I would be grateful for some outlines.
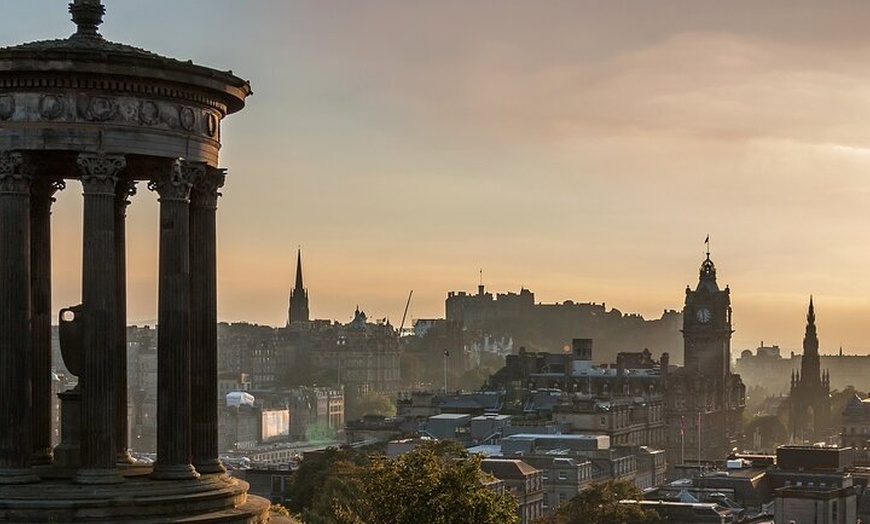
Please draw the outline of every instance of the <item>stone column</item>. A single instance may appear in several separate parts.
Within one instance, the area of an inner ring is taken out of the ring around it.
[[[149,189],[158,191],[160,206],[160,219],[158,305],[158,386],[157,457],[151,478],[162,480],[191,479],[199,477],[191,463],[191,431],[190,332],[189,201],[192,174],[198,167],[182,161],[176,161],[159,170],[149,184]]]
[[[23,154],[0,150],[0,400],[0,422],[0,484],[28,483],[39,481],[30,468],[31,443],[30,436],[31,379],[29,362],[31,309],[30,280],[30,194],[31,176],[26,172]]]
[[[126,166],[125,156],[119,155],[93,154],[81,153],[77,159],[84,195],[82,290],[83,320],[82,372],[79,378],[82,398],[81,405],[81,468],[77,471],[75,479],[78,483],[98,484],[122,482],[123,478],[116,464],[115,428],[117,412],[118,373],[117,342],[117,315],[115,243],[115,198],[118,175]]]
[[[30,211],[31,245],[30,251],[31,263],[32,344],[31,359],[32,413],[31,417],[32,463],[42,465],[51,463],[53,459],[52,446],[52,406],[54,401],[52,397],[51,356],[51,206],[54,201],[53,194],[66,186],[64,180],[43,176],[33,179],[31,190],[31,207]]]
[[[126,265],[126,209],[129,204],[129,198],[136,193],[135,181],[128,179],[122,179],[116,184],[115,205],[115,251],[117,314],[116,322],[117,336],[118,382],[115,434],[115,442],[117,450],[116,458],[118,464],[131,464],[136,461],[130,456],[129,441],[127,355],[127,320]]]
[[[217,302],[216,279],[216,230],[215,217],[219,192],[225,181],[225,170],[209,168],[203,165],[194,177],[190,203],[191,323],[190,337],[192,361],[197,364],[191,369],[192,391],[192,449],[193,465],[199,473],[222,473],[226,471],[219,459],[218,437],[217,358]]]

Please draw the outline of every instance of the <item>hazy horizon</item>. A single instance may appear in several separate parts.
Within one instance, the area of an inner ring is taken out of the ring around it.
[[[822,353],[870,353],[870,281],[865,278],[870,232],[870,40],[865,36],[870,4],[856,0],[822,4],[811,0],[718,1],[702,0],[527,2],[509,0],[469,2],[216,0],[109,2],[101,32],[107,39],[233,72],[251,81],[254,92],[245,110],[224,120],[221,165],[229,171],[218,213],[219,319],[283,326],[294,274],[297,246],[301,246],[312,317],[350,321],[355,307],[399,325],[409,290],[415,290],[408,318],[442,318],[447,291],[476,292],[480,269],[488,292],[532,290],[538,302],[596,302],[650,319],[682,306],[686,284],[695,287],[708,233],[720,287],[731,286],[735,353],[762,343],[800,352],[809,295],[814,296]],[[128,315],[132,322],[156,318],[157,198],[141,184],[128,210]],[[53,311],[80,301],[81,186],[70,182],[54,206]],[[64,1],[36,0],[6,4],[0,24],[0,46],[68,36],[73,30]]]

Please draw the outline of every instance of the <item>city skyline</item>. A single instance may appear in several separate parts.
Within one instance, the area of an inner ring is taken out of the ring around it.
[[[532,290],[539,302],[592,301],[655,319],[666,309],[682,309],[684,286],[695,285],[708,233],[721,285],[730,284],[734,311],[733,353],[763,342],[799,352],[809,295],[814,294],[822,353],[870,351],[870,283],[863,279],[870,218],[862,211],[870,189],[866,118],[870,112],[870,45],[864,33],[870,7],[856,1],[837,2],[837,9],[806,0],[722,5],[709,1],[535,3],[307,2],[201,0],[184,2],[107,2],[104,37],[203,65],[226,64],[255,89],[244,113],[225,122],[222,164],[230,170],[219,213],[219,319],[283,325],[300,244],[313,317],[349,321],[356,306],[398,326],[409,290],[414,289],[410,318],[443,317],[447,291],[476,291],[480,269],[489,292]],[[150,322],[156,317],[156,198],[142,184],[129,214],[129,319]],[[71,183],[54,206],[54,311],[80,300],[80,186]],[[67,37],[74,27],[54,0],[11,3],[0,25],[0,45]]]

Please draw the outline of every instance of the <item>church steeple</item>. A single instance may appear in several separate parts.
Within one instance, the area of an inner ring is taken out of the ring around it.
[[[302,273],[301,248],[297,250],[297,260],[295,285],[290,293],[288,317],[288,326],[294,322],[306,322],[310,320],[307,288],[304,288]]]
[[[299,248],[297,252],[297,260],[296,275],[294,291],[297,292],[303,291],[304,287],[303,286],[302,267],[301,256],[301,248]]]

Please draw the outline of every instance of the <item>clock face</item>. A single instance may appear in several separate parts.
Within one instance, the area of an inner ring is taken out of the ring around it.
[[[701,308],[696,311],[696,318],[699,322],[704,323],[708,323],[711,319],[712,315],[710,310],[706,308]]]

